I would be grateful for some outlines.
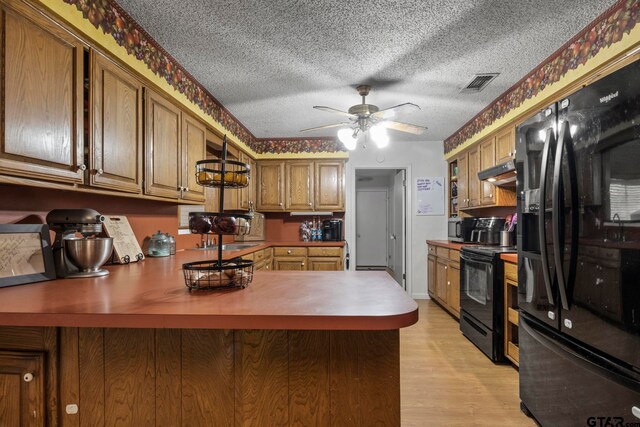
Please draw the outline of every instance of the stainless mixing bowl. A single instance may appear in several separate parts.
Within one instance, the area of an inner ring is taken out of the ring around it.
[[[70,261],[85,273],[93,272],[97,272],[102,265],[108,260],[111,255],[113,247],[113,238],[86,238],[73,237],[64,239],[65,252]]]

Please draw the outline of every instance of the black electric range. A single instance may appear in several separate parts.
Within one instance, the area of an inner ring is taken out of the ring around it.
[[[504,331],[504,270],[500,255],[506,253],[517,253],[517,249],[513,247],[489,246],[479,245],[481,246],[462,246],[460,254],[461,261],[460,298],[461,311],[460,320],[460,328],[463,334],[470,340],[494,362],[505,362],[503,343]]]

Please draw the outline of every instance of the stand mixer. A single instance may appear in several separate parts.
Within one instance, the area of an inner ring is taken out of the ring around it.
[[[110,271],[100,268],[110,257],[113,247],[113,238],[92,237],[102,232],[105,217],[92,209],[55,209],[48,213],[46,220],[51,230],[57,233],[52,246],[56,271],[58,278],[82,278],[106,276]],[[83,237],[75,237],[78,233]]]

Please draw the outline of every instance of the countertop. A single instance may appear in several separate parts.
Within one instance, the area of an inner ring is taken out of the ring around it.
[[[512,263],[517,264],[518,260],[518,256],[517,253],[508,253],[506,254],[501,254],[500,257],[504,261]]]
[[[457,250],[459,251],[464,246],[466,246],[477,245],[473,243],[465,243],[453,242],[446,240],[427,240],[426,243],[430,245],[444,247],[451,249]]]
[[[88,279],[63,279],[0,289],[0,326],[118,327],[157,328],[337,330],[386,330],[397,329],[414,324],[418,318],[418,306],[386,272],[255,271],[253,281],[246,289],[191,293],[185,286],[181,265],[186,262],[210,259],[213,251],[180,251],[174,256],[162,258],[148,258],[141,263],[107,266],[110,276]],[[234,257],[243,251],[234,251]],[[271,241],[264,247],[273,245]]]

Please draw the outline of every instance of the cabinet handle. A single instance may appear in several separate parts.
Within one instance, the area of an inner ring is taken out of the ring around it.
[[[82,164],[78,166],[78,171],[85,171],[87,168],[85,164]]]
[[[493,195],[491,192],[489,195],[489,198],[492,198],[493,196]]]
[[[99,168],[96,172],[97,175],[102,175],[104,172],[102,168]]]
[[[279,202],[279,206],[282,206],[284,204],[281,202]]]
[[[312,203],[310,202],[307,204],[310,206],[312,206]]]
[[[182,191],[183,189],[183,187],[182,186],[178,186],[177,189],[178,191]]]
[[[290,254],[293,252],[290,250],[288,250],[287,253]]]
[[[183,191],[188,192],[190,191],[188,187],[184,187],[183,190]]]
[[[450,286],[450,281],[447,281],[447,286]]]
[[[448,266],[445,266],[444,269],[447,270],[448,268]]]
[[[28,383],[32,381],[34,379],[34,375],[31,373],[27,373],[23,375],[23,380]]]
[[[306,264],[303,262],[302,261],[301,266],[304,266]]]

